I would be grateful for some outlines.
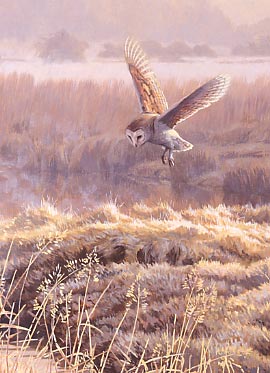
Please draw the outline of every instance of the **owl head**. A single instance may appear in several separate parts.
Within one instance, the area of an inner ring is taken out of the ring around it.
[[[146,143],[149,139],[151,135],[151,131],[150,128],[156,116],[157,115],[147,114],[144,113],[130,123],[126,129],[126,136],[130,143],[135,147],[139,147]]]
[[[146,141],[145,131],[141,128],[136,129],[138,130],[133,131],[129,129],[126,129],[126,136],[130,142],[134,147],[139,147],[145,143]]]

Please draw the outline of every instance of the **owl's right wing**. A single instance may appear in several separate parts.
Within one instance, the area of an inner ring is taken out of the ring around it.
[[[129,70],[133,80],[135,87],[141,110],[143,112],[155,113],[160,114],[164,112],[168,109],[168,105],[164,94],[156,77],[154,73],[151,69],[144,53],[138,42],[135,41],[127,37],[125,44],[125,59],[127,63]]]
[[[177,124],[182,122],[196,113],[200,110],[209,107],[213,103],[218,101],[226,92],[229,86],[230,82],[230,77],[226,75],[221,75],[209,81],[200,87],[191,94],[179,102],[158,118],[157,124],[164,124],[172,128]]]

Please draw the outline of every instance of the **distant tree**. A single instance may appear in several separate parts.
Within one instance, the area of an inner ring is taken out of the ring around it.
[[[160,58],[161,60],[170,61],[177,61],[184,57],[216,57],[216,53],[211,47],[206,44],[196,45],[192,48],[190,45],[183,41],[175,41],[162,49],[161,51]]]
[[[56,61],[61,62],[65,60],[71,60],[69,61],[79,62],[85,60],[85,52],[88,47],[88,43],[84,41],[79,40],[64,30],[60,30],[54,34],[44,38],[37,43],[36,42],[36,47],[39,57],[47,61]]]
[[[123,56],[123,47],[122,45],[114,44],[109,42],[103,44],[103,50],[99,52],[98,56],[104,58],[122,58]]]
[[[238,56],[250,56],[248,57],[257,56],[270,56],[270,37],[268,36],[263,36],[265,37],[260,37],[252,41],[245,45],[239,45],[233,48],[232,50],[232,54]]]
[[[165,51],[165,55],[171,60],[176,60],[182,57],[192,56],[192,49],[186,42],[182,41],[175,41],[166,47]]]
[[[148,41],[144,41],[141,43],[143,48],[149,57],[156,58],[160,59],[159,58],[164,55],[164,47],[160,42],[152,40],[146,40]]]
[[[195,45],[193,48],[193,52],[195,56],[202,57],[216,57],[217,55],[216,53],[209,45],[205,44],[201,44],[199,45]]]

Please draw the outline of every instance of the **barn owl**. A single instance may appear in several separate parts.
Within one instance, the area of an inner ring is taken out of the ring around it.
[[[144,53],[138,42],[128,38],[125,44],[125,57],[136,91],[141,111],[140,115],[131,122],[126,129],[126,136],[130,142],[135,147],[139,147],[148,142],[162,146],[164,150],[161,159],[164,164],[168,163],[170,167],[174,166],[173,152],[178,151],[186,151],[192,149],[193,145],[182,138],[174,128],[178,124],[190,117],[200,110],[210,106],[213,103],[219,100],[226,92],[230,83],[230,77],[226,75],[219,75],[198,88],[194,92],[187,96],[170,108],[169,108],[164,94],[154,73],[151,69]]]

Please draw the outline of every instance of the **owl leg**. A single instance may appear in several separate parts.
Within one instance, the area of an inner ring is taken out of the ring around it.
[[[165,149],[163,146],[164,150],[164,151],[161,158],[164,165],[165,164],[167,163],[167,159],[166,154],[169,149],[165,147]]]
[[[173,156],[173,150],[170,149],[169,152],[169,156],[168,160],[170,168],[171,166],[172,168],[175,164]]]

